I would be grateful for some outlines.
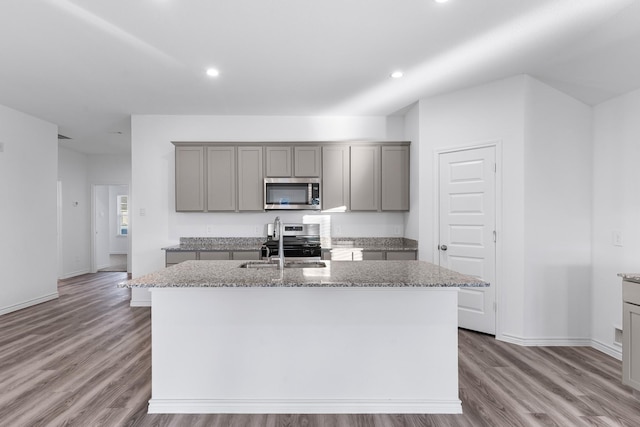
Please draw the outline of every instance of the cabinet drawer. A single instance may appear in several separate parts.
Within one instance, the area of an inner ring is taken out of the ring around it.
[[[235,260],[259,260],[261,259],[261,255],[259,251],[236,251],[232,253],[232,259]]]
[[[403,251],[399,252],[387,252],[386,255],[386,259],[389,260],[416,260],[416,252],[414,251]]]
[[[200,252],[200,260],[228,260],[230,259],[229,252],[225,251],[208,251],[206,252]]]
[[[640,305],[640,284],[635,282],[623,281],[622,285],[623,301],[628,302],[632,304]]]
[[[384,254],[384,252],[380,251],[363,251],[362,254],[362,260],[383,260],[385,259]]]
[[[196,260],[196,251],[182,251],[180,252],[166,252],[166,264],[174,264],[189,260]]]

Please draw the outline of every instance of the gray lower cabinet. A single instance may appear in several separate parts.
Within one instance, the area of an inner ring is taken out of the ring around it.
[[[175,155],[175,205],[176,211],[188,212],[191,211],[205,211],[205,152],[203,146],[181,146],[176,148]]]
[[[264,194],[263,167],[262,146],[240,146],[237,148],[238,162],[238,211],[264,211]]]
[[[165,262],[166,266],[177,264],[189,260],[196,260],[198,255],[196,251],[178,251],[180,252],[167,251],[165,255]]]
[[[198,254],[199,255],[198,259],[201,260],[230,260],[230,252],[224,251],[199,251]]]
[[[389,251],[387,252],[386,253],[386,260],[416,260],[417,258],[417,252],[415,251]]]
[[[233,260],[260,260],[261,258],[261,252],[259,251],[235,251],[231,253],[231,255]]]
[[[350,157],[350,207],[351,211],[376,211],[380,210],[380,146],[377,145],[373,146],[352,146]]]
[[[322,147],[322,187],[321,185],[322,197],[321,202],[323,210],[337,209],[346,210],[350,209],[349,201],[350,177],[350,151],[348,146],[326,146]]]
[[[623,373],[622,382],[640,392],[640,284],[633,282],[623,281]]]
[[[220,251],[166,251],[165,258],[165,263],[166,267],[180,263],[189,260],[261,260],[261,253],[259,250],[243,251],[230,251],[222,250]]]
[[[381,251],[363,251],[362,254],[362,260],[385,260],[385,252]]]
[[[324,251],[322,257],[323,260],[346,261],[373,260],[385,260],[389,261],[396,260],[417,260],[417,253],[415,250],[401,251],[365,251],[358,249],[353,250],[346,248],[337,248],[330,251]]]
[[[381,157],[381,211],[409,211],[409,183],[410,179],[409,170],[409,146],[382,146]]]
[[[207,211],[236,211],[236,148],[232,146],[206,146],[207,160]]]

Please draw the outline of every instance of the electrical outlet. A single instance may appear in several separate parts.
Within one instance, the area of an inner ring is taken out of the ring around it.
[[[401,234],[401,227],[399,226],[394,226],[393,228],[393,232],[395,236],[400,236]]]
[[[206,228],[206,232],[208,235],[212,235],[214,232],[214,226],[212,225],[207,225]]]
[[[336,225],[334,230],[336,235],[339,236],[341,236],[342,232],[342,229],[340,225]]]
[[[261,229],[262,227],[256,225],[254,228],[254,235],[256,236],[260,236],[261,234],[262,229],[261,231]]]

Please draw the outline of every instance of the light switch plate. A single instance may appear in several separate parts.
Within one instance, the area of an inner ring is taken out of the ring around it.
[[[618,246],[622,247],[623,245],[623,236],[621,231],[613,231],[612,234],[612,243],[614,246]]]

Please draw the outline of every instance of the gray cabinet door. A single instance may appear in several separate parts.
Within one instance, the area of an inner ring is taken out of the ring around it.
[[[291,147],[287,146],[265,146],[266,166],[266,177],[292,177],[292,166]]]
[[[392,261],[393,260],[416,260],[416,251],[388,251],[390,252],[386,252],[386,260]]]
[[[351,158],[350,165],[351,169],[350,178],[350,207],[352,211],[378,211],[380,208],[380,146],[351,146]]]
[[[207,211],[236,211],[236,152],[234,146],[212,147],[207,147]]]
[[[191,211],[205,211],[205,166],[204,147],[200,146],[184,146],[182,147],[176,147],[175,156],[175,191],[176,211],[186,212]]]
[[[229,260],[230,258],[230,253],[227,251],[201,251],[203,252],[199,252],[199,260]]]
[[[368,261],[371,260],[385,260],[385,255],[383,251],[363,251],[362,254],[362,260]]]
[[[409,211],[409,146],[382,146],[382,150],[381,161],[382,165],[381,174],[381,210],[386,211]]]
[[[321,167],[321,154],[319,146],[311,146],[307,147],[303,146],[296,146],[294,149],[294,177],[320,177]]]
[[[322,147],[322,198],[321,202],[323,210],[336,209],[340,209],[349,210],[349,190],[350,182],[349,178],[350,164],[350,159],[349,146],[326,146]]]
[[[262,156],[263,150],[261,146],[241,146],[237,148],[238,162],[238,211],[264,211],[263,192],[264,185],[263,176],[263,158]]]

